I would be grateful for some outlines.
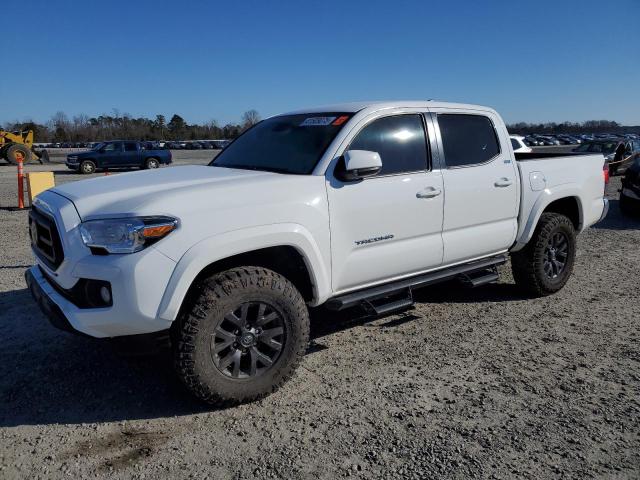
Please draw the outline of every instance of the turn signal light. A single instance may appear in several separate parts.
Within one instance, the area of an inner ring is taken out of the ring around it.
[[[175,228],[175,224],[165,224],[163,225],[149,226],[144,228],[142,233],[145,238],[160,238],[165,236]]]

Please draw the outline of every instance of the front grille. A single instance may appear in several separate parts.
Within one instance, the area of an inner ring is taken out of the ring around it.
[[[29,214],[29,229],[32,248],[38,257],[51,269],[56,270],[60,265],[64,259],[64,254],[59,234],[54,219],[33,207]]]

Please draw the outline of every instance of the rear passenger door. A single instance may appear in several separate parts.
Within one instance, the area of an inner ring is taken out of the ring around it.
[[[137,142],[123,142],[124,146],[124,151],[121,156],[121,166],[125,166],[130,167],[140,166],[140,155]]]
[[[517,220],[519,204],[519,182],[517,166],[508,146],[509,138],[500,118],[491,112],[479,111],[473,114],[466,110],[444,109],[430,109],[435,113],[436,129],[439,133],[438,143],[443,163],[443,178],[445,193],[443,226],[444,264],[451,264],[508,250],[515,240],[517,229]]]

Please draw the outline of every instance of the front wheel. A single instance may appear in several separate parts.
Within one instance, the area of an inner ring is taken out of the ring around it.
[[[533,236],[527,245],[521,250],[512,254],[511,258],[512,270],[516,284],[527,292],[536,296],[545,296],[559,291],[567,282],[572,272],[575,259],[576,247],[576,233],[572,222],[566,216],[556,213],[549,212],[541,215]]]
[[[96,164],[91,160],[85,160],[81,162],[80,167],[80,172],[83,174],[91,174],[95,173],[96,169]]]
[[[198,398],[210,404],[233,404],[256,400],[276,390],[292,376],[306,349],[309,337],[309,315],[304,299],[292,283],[277,273],[261,267],[239,267],[214,275],[203,282],[193,296],[179,321],[174,337],[175,366],[179,377]]]

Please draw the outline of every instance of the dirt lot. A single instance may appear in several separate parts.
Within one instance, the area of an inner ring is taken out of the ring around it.
[[[313,311],[313,342],[297,376],[277,393],[260,402],[224,410],[211,410],[191,399],[173,375],[166,352],[133,358],[118,356],[108,343],[77,337],[53,329],[37,309],[24,286],[23,272],[31,263],[25,213],[0,209],[1,234],[0,269],[0,478],[325,478],[629,478],[640,478],[640,280],[640,221],[622,218],[614,199],[608,219],[580,236],[575,274],[562,292],[544,299],[526,299],[515,288],[507,266],[498,284],[465,291],[452,284],[421,291],[415,310],[371,321],[361,320],[354,311],[338,317],[323,311]],[[0,170],[0,207],[13,201],[14,169],[2,166]],[[205,163],[211,152],[197,152],[184,160]],[[79,179],[58,167],[57,182]],[[612,199],[619,185],[617,177],[608,188]]]

